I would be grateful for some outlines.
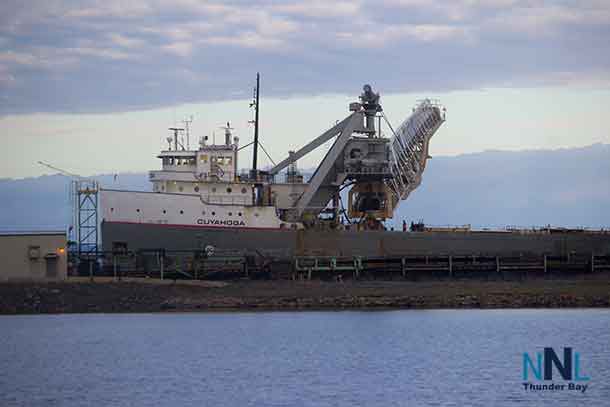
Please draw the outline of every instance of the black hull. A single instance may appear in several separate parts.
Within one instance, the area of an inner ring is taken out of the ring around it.
[[[238,250],[251,253],[257,252],[266,256],[288,258],[299,255],[379,257],[377,256],[456,255],[518,256],[535,255],[568,256],[572,254],[610,255],[610,233],[584,233],[526,234],[495,232],[425,232],[411,233],[391,231],[321,231],[265,230],[168,226],[164,225],[115,223],[103,222],[102,227],[103,251],[112,251],[114,241],[126,243],[128,250],[154,249],[179,250],[200,249],[209,245],[220,250]]]

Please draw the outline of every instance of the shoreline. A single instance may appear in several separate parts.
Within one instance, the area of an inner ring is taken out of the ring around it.
[[[610,277],[599,275],[594,278],[581,279],[505,281],[451,280],[427,281],[381,281],[377,280],[337,282],[313,281],[260,281],[240,280],[228,282],[208,281],[176,281],[145,279],[130,279],[118,282],[99,278],[92,282],[84,278],[71,278],[63,282],[0,282],[0,315],[29,314],[96,313],[138,313],[294,311],[388,310],[401,309],[478,309],[610,308]]]

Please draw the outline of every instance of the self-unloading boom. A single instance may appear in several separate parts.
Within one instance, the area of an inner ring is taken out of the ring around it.
[[[414,109],[413,114],[406,119],[399,127],[393,136],[390,143],[391,157],[391,167],[392,177],[387,182],[397,199],[404,200],[421,182],[422,176],[429,154],[429,141],[445,120],[445,108],[439,104],[426,98]]]
[[[349,198],[349,216],[360,218],[367,216],[381,219],[390,218],[398,202],[407,198],[410,192],[420,184],[428,155],[429,140],[445,119],[444,108],[428,99],[424,100],[413,110],[413,114],[405,120],[390,139],[383,137],[379,128],[375,126],[376,118],[380,122],[383,115],[378,96],[369,85],[365,85],[359,102],[350,104],[351,114],[332,128],[290,156],[270,170],[270,174],[274,175],[291,163],[299,159],[334,137],[335,141],[319,165],[292,209],[287,211],[292,220],[300,220],[304,215],[315,216],[325,209],[331,199],[337,199],[340,190],[348,183],[352,185]]]

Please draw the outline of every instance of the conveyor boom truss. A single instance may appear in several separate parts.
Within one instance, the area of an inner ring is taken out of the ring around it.
[[[445,109],[439,104],[426,98],[414,109],[413,114],[406,119],[397,129],[390,143],[391,165],[392,178],[386,181],[388,185],[398,200],[404,200],[421,182],[427,159],[429,158],[429,142],[431,138],[445,120]]]

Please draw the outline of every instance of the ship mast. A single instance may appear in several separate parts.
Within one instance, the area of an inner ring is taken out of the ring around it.
[[[253,154],[252,174],[255,179],[257,178],[257,162],[258,150],[259,122],[259,97],[260,79],[260,75],[257,71],[255,94],[254,95],[254,100],[251,105],[255,107],[254,131]]]

